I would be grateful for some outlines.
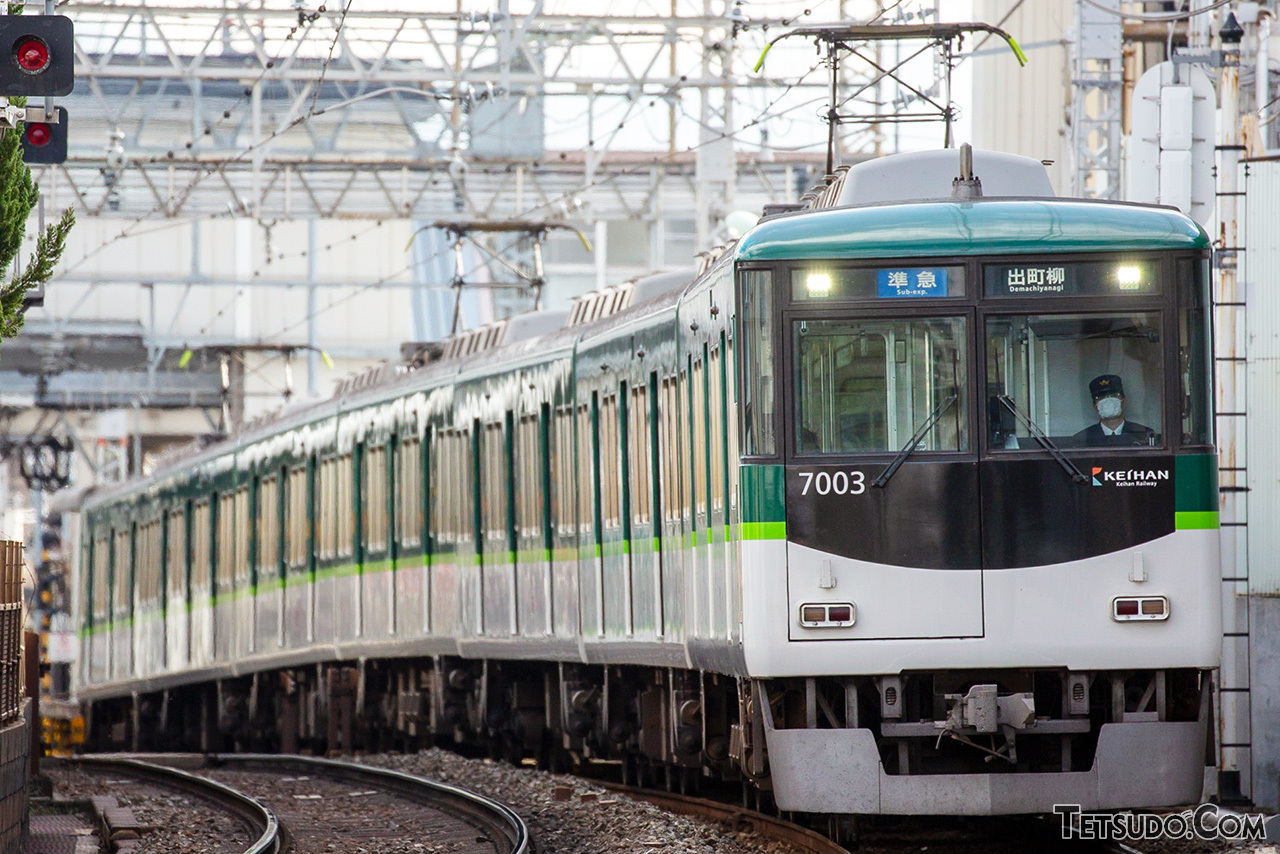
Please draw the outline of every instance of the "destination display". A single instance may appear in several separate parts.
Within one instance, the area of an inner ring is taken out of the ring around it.
[[[1159,265],[1156,261],[1042,262],[1011,264],[987,264],[983,270],[985,296],[991,297],[1050,296],[1113,296],[1155,294],[1160,292]]]
[[[792,270],[792,299],[798,301],[825,301],[875,299],[898,299],[956,297],[965,295],[965,269],[961,266],[928,267],[898,266],[873,268],[800,268]]]

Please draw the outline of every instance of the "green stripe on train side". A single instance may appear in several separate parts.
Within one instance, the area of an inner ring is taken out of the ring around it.
[[[785,468],[780,465],[740,465],[739,470],[739,488],[742,523],[785,523]]]
[[[1215,529],[1220,528],[1219,511],[1176,511],[1175,516],[1175,530],[1192,530]]]
[[[1216,517],[1219,506],[1218,471],[1218,461],[1215,454],[1183,454],[1175,456],[1174,473],[1175,499],[1175,509],[1179,515],[1186,512],[1208,513],[1212,511]]]
[[[786,540],[786,522],[743,522],[740,527],[741,539],[745,541],[772,540]]]

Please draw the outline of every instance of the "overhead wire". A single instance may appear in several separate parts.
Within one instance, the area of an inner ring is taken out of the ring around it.
[[[320,74],[314,91],[309,112],[314,113],[328,68],[333,58],[334,51],[341,38],[343,28],[353,0],[347,0],[336,27],[332,42],[331,41],[328,55],[320,70]]]
[[[772,118],[778,117],[815,101],[808,101],[779,110],[766,109],[738,128],[721,131],[707,139],[674,152],[667,152],[649,159],[630,168],[624,169],[560,194],[554,198],[537,205],[517,214],[515,218],[525,218],[559,204],[578,194],[606,186],[628,176],[645,172],[656,165],[663,165],[682,155],[707,145],[733,136]],[[270,341],[363,294],[380,287],[393,279],[410,271],[420,264],[425,264],[444,256],[450,250],[446,247],[419,261],[413,262],[387,276],[356,289],[323,307],[318,308],[296,321],[273,332],[264,339]],[[820,59],[785,88],[774,100],[775,104],[826,61]]]
[[[132,228],[173,204],[171,199],[167,201],[158,201],[151,209],[136,217],[126,225],[118,236],[89,252],[64,270],[65,273],[76,269],[84,262],[95,256],[119,240],[132,235]],[[218,171],[217,167],[236,162],[262,144],[270,142],[284,130],[293,128],[299,121],[272,134],[264,140],[254,142],[227,161],[197,171],[197,175],[190,182],[179,194],[183,203],[200,181]],[[232,111],[238,109],[282,57],[280,55],[266,61],[253,83],[244,89],[239,99],[223,112],[223,120],[229,118]],[[307,26],[303,39],[294,42],[294,58],[300,49],[311,26],[326,10],[323,3],[316,13],[308,13],[298,9],[299,25],[292,28],[284,38],[284,42],[290,42],[305,19]],[[335,42],[341,32],[351,0],[348,0],[347,7],[344,9],[335,33]],[[147,162],[172,162],[172,158],[151,157]],[[332,46],[329,55],[321,69],[321,79],[332,57]],[[183,144],[188,149],[193,149],[196,140],[192,139]],[[206,134],[210,133],[210,125],[205,125]],[[308,116],[300,121],[305,121]]]
[[[696,144],[659,155],[630,168],[617,171],[588,183],[568,190],[519,214],[520,218],[530,216],[584,192],[609,185],[626,177],[669,162],[674,158],[786,114],[815,101],[808,101],[781,109],[766,108],[738,128],[724,130]],[[183,202],[200,181],[216,172],[218,168],[238,161],[257,148],[270,142],[284,132],[309,118],[392,91],[406,91],[429,97],[441,97],[405,87],[387,87],[317,110],[311,110],[306,115],[295,118],[263,139],[254,141],[229,159],[204,170],[185,188],[181,196]],[[417,261],[391,274],[358,289],[337,301],[272,334],[276,337],[357,296],[381,285],[421,264],[442,256],[444,252],[437,252],[431,257]],[[772,101],[774,105],[823,63],[819,60],[791,83]],[[130,235],[128,227],[117,236],[80,259],[70,269],[75,268],[111,244]],[[325,68],[332,58],[332,53],[341,34],[341,28],[351,4],[350,0],[343,11]],[[142,222],[163,205],[157,205],[153,210],[134,220],[135,224]],[[614,135],[626,123],[640,113],[623,119],[614,131]],[[674,84],[668,88],[668,92],[677,89]],[[224,216],[219,214],[209,218],[214,219]],[[665,94],[645,97],[665,97]],[[890,9],[901,4],[895,3]]]
[[[1082,0],[1087,4],[1096,8],[1101,11],[1118,17],[1157,23],[1186,20],[1198,15],[1213,11],[1235,1],[1233,0],[1218,0],[1210,5],[1196,9],[1189,9],[1185,11],[1162,13],[1146,13],[1118,10],[1104,5],[1096,0]]]
[[[211,176],[227,165],[241,161],[248,155],[299,124],[317,116],[390,92],[403,92],[446,101],[447,97],[407,87],[384,87],[295,117],[268,135],[245,146],[232,156],[200,170],[177,195],[177,206],[181,207],[203,179]],[[133,236],[133,229],[161,210],[169,206],[173,202],[159,202],[148,211],[138,216],[123,228],[119,234],[87,253],[64,269],[65,273],[72,271],[120,240]],[[777,96],[782,98],[822,63],[818,62]],[[766,110],[739,130],[746,130],[770,118]],[[586,191],[590,186],[576,188],[553,200],[553,204],[571,195]],[[723,138],[729,134],[722,133],[696,146],[687,147],[686,151]],[[605,176],[603,184],[622,176]],[[233,212],[224,215],[220,214],[212,218],[235,216]],[[674,91],[677,85],[673,83],[667,91]],[[782,114],[794,108],[789,108],[778,113]],[[669,153],[659,160],[669,159]],[[651,161],[644,168],[655,164]],[[535,212],[547,206],[535,208]]]

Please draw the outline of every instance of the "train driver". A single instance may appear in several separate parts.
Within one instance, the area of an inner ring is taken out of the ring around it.
[[[1096,376],[1089,384],[1089,390],[1099,422],[1079,431],[1073,438],[1080,444],[1090,446],[1123,446],[1151,444],[1154,434],[1150,427],[1125,419],[1125,398],[1121,376],[1112,374]]]

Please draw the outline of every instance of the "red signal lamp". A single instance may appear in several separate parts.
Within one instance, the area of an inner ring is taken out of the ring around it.
[[[51,57],[48,45],[42,40],[34,36],[28,36],[19,40],[14,47],[14,57],[17,64],[23,71],[29,74],[37,74],[43,71],[49,66]]]
[[[65,162],[67,155],[68,133],[68,114],[64,107],[56,107],[56,121],[31,121],[24,124],[21,136],[22,158],[26,164],[56,164]]]
[[[35,122],[26,125],[25,132],[27,141],[31,146],[42,147],[46,145],[52,140],[53,134],[51,129],[48,124],[40,122]]]
[[[0,54],[7,53],[7,57],[0,55],[0,97],[62,97],[73,92],[75,80],[74,26],[69,18],[59,15],[16,15],[0,15]]]

